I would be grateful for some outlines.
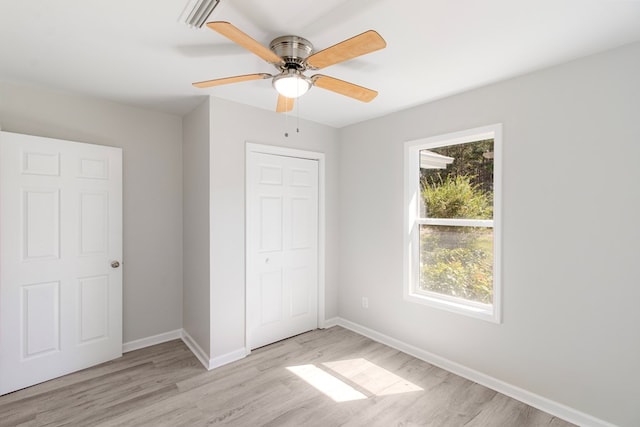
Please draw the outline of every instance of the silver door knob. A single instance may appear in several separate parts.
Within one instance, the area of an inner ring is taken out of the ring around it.
[[[114,268],[118,268],[120,265],[121,264],[117,261],[112,261],[111,263],[111,267]]]

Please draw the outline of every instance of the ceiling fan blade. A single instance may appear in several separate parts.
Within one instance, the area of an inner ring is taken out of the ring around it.
[[[313,76],[311,78],[315,86],[341,94],[363,102],[371,102],[378,94],[378,92],[364,87],[328,76],[318,74]]]
[[[255,74],[242,75],[236,76],[216,79],[198,82],[192,83],[193,86],[199,88],[207,88],[216,86],[241,82],[248,81],[252,80],[265,79],[272,77],[272,75],[267,73],[257,73]]]
[[[385,40],[374,30],[370,30],[348,39],[330,47],[313,54],[307,58],[307,65],[312,68],[319,69],[351,59],[385,48],[386,44]]]
[[[283,63],[282,59],[272,51],[255,40],[228,22],[220,21],[206,23],[208,27],[226,37],[268,62],[274,64],[279,64]]]
[[[276,112],[288,112],[293,110],[294,100],[294,98],[290,98],[284,97],[285,96],[279,94],[277,103]]]

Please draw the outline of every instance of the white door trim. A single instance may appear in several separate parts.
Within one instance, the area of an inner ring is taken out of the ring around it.
[[[318,211],[319,209],[318,221],[318,328],[325,328],[325,223],[325,157],[324,153],[261,144],[249,142],[246,142],[245,153],[245,347],[248,355],[250,352],[248,341],[248,326],[246,304],[246,279],[248,276],[248,265],[246,262],[247,256],[248,240],[246,234],[246,208],[248,204],[248,196],[246,176],[248,170],[249,154],[253,152],[258,153],[313,160],[318,160]]]

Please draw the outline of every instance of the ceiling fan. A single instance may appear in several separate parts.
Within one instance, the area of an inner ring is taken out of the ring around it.
[[[325,75],[319,74],[308,77],[303,73],[308,70],[317,70],[385,48],[387,43],[377,32],[370,30],[318,52],[313,52],[313,45],[307,40],[298,36],[290,35],[278,37],[271,42],[268,48],[264,46],[228,22],[207,22],[208,27],[248,50],[274,66],[280,71],[276,74],[260,73],[234,76],[192,83],[195,87],[204,88],[259,79],[272,79],[272,83],[278,94],[276,112],[287,112],[293,109],[294,99],[306,93],[313,85],[364,102],[369,102],[377,96],[378,92],[361,86]]]

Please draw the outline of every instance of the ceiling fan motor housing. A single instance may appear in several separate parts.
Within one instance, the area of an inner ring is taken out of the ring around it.
[[[270,48],[274,53],[282,58],[285,63],[277,66],[282,70],[292,69],[300,71],[305,71],[307,66],[305,61],[307,57],[311,55],[313,51],[313,45],[307,40],[301,37],[292,35],[277,37],[270,44]]]

